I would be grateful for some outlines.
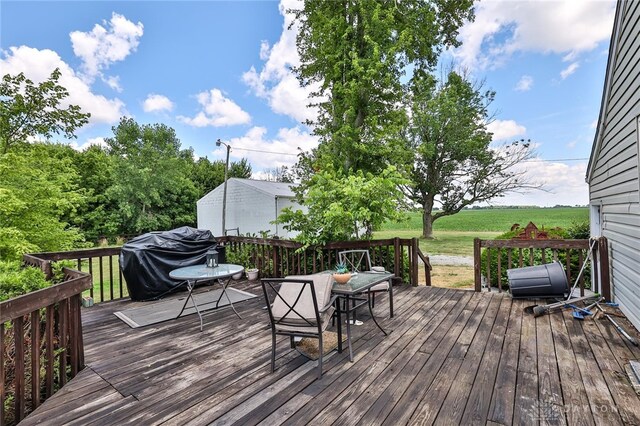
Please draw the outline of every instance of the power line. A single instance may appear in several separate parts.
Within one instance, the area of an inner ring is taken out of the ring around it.
[[[549,162],[570,161],[586,161],[590,158],[561,158],[559,159],[534,159],[524,160],[521,162]],[[299,154],[293,153],[281,152],[255,149],[235,147],[232,147],[232,150],[240,150],[254,152],[272,154],[283,155],[296,156]]]
[[[284,155],[297,156],[298,154],[289,153],[272,151],[262,150],[252,149],[246,148],[232,147],[232,150],[241,150],[254,152],[272,154]]]
[[[563,159],[535,159],[523,160],[523,162],[550,162],[569,161],[585,161],[590,159],[588,158],[565,158]]]

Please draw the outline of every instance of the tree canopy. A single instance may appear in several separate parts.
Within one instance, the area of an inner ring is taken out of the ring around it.
[[[491,91],[481,91],[482,87],[473,83],[466,76],[450,71],[444,81],[437,83],[431,78],[417,79],[412,83],[411,114],[411,123],[406,134],[406,150],[413,153],[411,164],[410,185],[405,188],[410,199],[421,206],[423,213],[423,238],[433,238],[433,221],[441,217],[457,213],[467,206],[501,196],[509,191],[537,186],[525,180],[523,169],[517,170],[513,167],[532,156],[531,146],[528,142],[518,141],[496,148],[490,146],[492,135],[486,127],[490,119],[488,108],[496,94]],[[440,207],[436,214],[432,212],[437,203]]]
[[[47,80],[36,85],[22,73],[14,76],[8,74],[4,75],[0,84],[0,154],[7,153],[11,147],[19,143],[25,143],[30,138],[42,136],[48,139],[55,134],[62,134],[67,138],[75,138],[75,131],[88,122],[89,114],[82,113],[78,105],[70,105],[65,108],[62,106],[69,94],[65,88],[57,83],[61,75],[59,69],[55,69]]]
[[[33,144],[17,149],[13,152],[0,155],[0,232],[0,259],[20,259],[23,253],[30,252],[65,250],[72,249],[84,240],[79,230],[70,226],[63,218],[71,216],[84,201],[84,197],[77,184],[78,176],[69,160],[52,157],[49,150],[43,144]]]
[[[298,188],[299,198],[304,198],[304,205],[308,207],[306,212],[285,208],[278,218],[278,223],[283,224],[285,229],[299,233],[296,239],[308,246],[321,245],[331,241],[342,241],[363,238],[371,238],[371,232],[387,220],[401,220],[404,216],[401,208],[403,195],[399,188],[402,184],[407,183],[394,168],[390,167],[378,175],[359,171],[349,174],[327,169],[314,174],[308,187]]]
[[[315,133],[321,137],[316,157],[323,157],[323,162],[332,162],[336,168],[380,172],[400,153],[398,133],[406,124],[406,115],[401,103],[407,92],[407,87],[401,80],[408,69],[412,69],[412,76],[424,76],[436,63],[442,47],[459,45],[455,37],[464,20],[473,18],[472,0],[445,1],[441,0],[422,1],[418,0],[401,1],[353,0],[346,1],[326,0],[322,1],[304,1],[302,8],[294,11],[299,25],[296,45],[302,62],[295,70],[303,85],[319,84],[319,89],[313,94],[314,102],[319,108],[319,116],[313,123]]]

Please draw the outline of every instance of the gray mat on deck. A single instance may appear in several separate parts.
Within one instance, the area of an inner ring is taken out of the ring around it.
[[[184,296],[179,298],[146,304],[142,306],[121,311],[114,312],[115,315],[131,327],[136,328],[154,324],[169,320],[175,319],[184,305],[187,292]],[[202,292],[193,295],[201,313],[207,310],[216,309],[216,302],[220,296],[222,289],[215,289],[210,291]],[[234,304],[239,302],[257,297],[256,295],[243,291],[232,288],[227,288],[226,293]],[[190,299],[181,317],[197,313]],[[229,305],[228,299],[223,295],[218,304],[218,309]]]

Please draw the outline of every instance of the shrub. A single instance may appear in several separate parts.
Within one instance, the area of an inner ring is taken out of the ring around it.
[[[44,273],[39,269],[31,267],[22,268],[19,261],[0,261],[0,301],[6,300],[37,290],[48,287],[50,284],[45,278]]]

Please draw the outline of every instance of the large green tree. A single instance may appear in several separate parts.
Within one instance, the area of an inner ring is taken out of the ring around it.
[[[14,76],[8,74],[4,75],[0,84],[0,154],[6,154],[15,144],[26,143],[31,138],[41,136],[49,139],[55,134],[62,134],[68,138],[75,138],[75,131],[87,123],[90,115],[82,113],[79,106],[75,105],[63,106],[69,94],[65,88],[57,83],[61,75],[59,69],[55,69],[46,81],[35,84],[22,73]]]
[[[440,52],[444,46],[458,46],[456,35],[464,20],[473,18],[472,0],[416,0],[398,1],[376,0],[305,0],[301,9],[294,11],[299,27],[297,42],[301,63],[295,70],[303,85],[318,83],[320,88],[313,94],[320,115],[313,123],[316,134],[320,136],[320,145],[314,155],[344,170],[364,170],[376,173],[386,168],[389,163],[399,161],[395,158],[404,153],[399,148],[399,132],[406,124],[406,115],[401,103],[408,91],[402,80],[407,70],[411,70],[411,78],[425,76],[435,65]]]
[[[195,185],[198,191],[198,198],[203,196],[224,182],[224,174],[225,162],[221,160],[210,161],[207,157],[202,157],[193,162],[191,175],[191,179]],[[237,162],[230,162],[228,173],[228,177],[245,178],[250,178],[252,174],[252,169],[246,158],[243,158]]]
[[[29,252],[67,250],[76,247],[83,239],[82,235],[76,228],[70,227],[64,219],[71,216],[84,201],[83,193],[78,187],[78,176],[69,158],[52,157],[50,147],[43,143],[35,143],[17,147],[11,152],[0,155],[0,259],[20,259],[23,254]]]
[[[532,156],[532,147],[528,142],[520,141],[497,147],[491,147],[492,135],[486,128],[491,118],[488,109],[495,96],[493,91],[482,91],[482,85],[473,83],[465,76],[451,71],[444,81],[437,83],[430,77],[414,80],[412,84],[411,113],[411,123],[406,134],[406,150],[413,153],[410,183],[405,190],[410,199],[421,206],[423,217],[423,238],[433,238],[433,222],[439,218],[457,213],[465,207],[501,196],[510,191],[539,187],[525,178],[525,170],[513,167]]]
[[[110,187],[115,184],[114,177],[115,162],[118,157],[109,155],[107,148],[97,145],[93,145],[82,151],[74,151],[73,161],[79,176],[79,185],[86,194],[86,201],[78,210],[72,221],[85,235],[88,241],[97,241],[99,237],[116,235],[124,233],[119,230],[118,202],[107,195]]]
[[[195,224],[195,212],[198,193],[193,181],[189,178],[191,151],[180,149],[180,142],[173,129],[163,124],[149,124],[141,125],[130,118],[122,118],[118,126],[113,128],[114,137],[105,139],[110,155],[114,156],[113,183],[108,189],[106,194],[109,199],[116,203],[118,209],[113,212],[114,218],[110,221],[120,233],[133,234],[157,230],[170,229],[177,226]]]

